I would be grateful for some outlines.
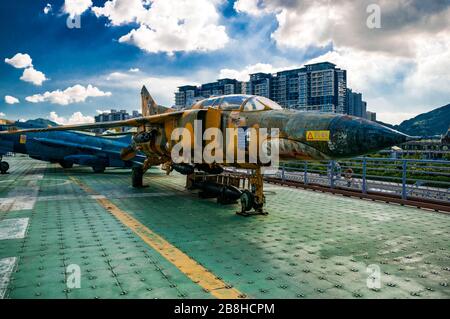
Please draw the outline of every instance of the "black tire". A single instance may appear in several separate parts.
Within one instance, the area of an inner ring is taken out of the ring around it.
[[[62,161],[58,162],[61,167],[65,169],[68,169],[72,168],[74,164],[72,163],[74,162],[66,161]]]
[[[246,190],[244,190],[241,195],[240,199],[241,205],[241,211],[244,212],[250,211],[253,207],[255,203],[254,196],[250,191]]]
[[[105,171],[105,167],[103,166],[93,166],[92,168],[95,174],[96,173],[103,173]]]
[[[132,178],[131,176],[132,182],[132,187],[137,188],[143,187],[143,171],[142,167],[133,167],[132,170]]]
[[[4,161],[1,161],[0,164],[0,172],[1,174],[5,174],[9,169],[10,166],[8,165],[10,164]]]

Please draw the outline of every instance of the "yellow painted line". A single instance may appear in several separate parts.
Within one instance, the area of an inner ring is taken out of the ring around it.
[[[175,266],[195,283],[202,287],[206,291],[215,297],[221,299],[230,299],[245,298],[245,295],[236,289],[231,287],[197,262],[186,254],[177,248],[134,218],[119,208],[106,198],[98,197],[96,201],[121,222],[128,227],[145,242],[151,247],[157,251],[167,260]],[[72,176],[68,177],[86,192],[91,194],[95,194],[95,192],[76,178]]]

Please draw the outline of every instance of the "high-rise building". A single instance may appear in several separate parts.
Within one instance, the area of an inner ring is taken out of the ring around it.
[[[137,112],[139,111],[133,110],[132,113],[131,117],[134,118],[140,117],[142,116],[141,113]]]
[[[298,109],[308,111],[315,111],[345,113],[346,103],[347,80],[346,71],[338,68],[334,64],[327,62],[313,64],[307,65],[303,68],[281,71],[274,74],[266,73],[260,73],[250,74],[250,79],[246,82],[242,82],[232,79],[223,79],[216,82],[204,84],[198,87],[194,86],[183,86],[178,88],[178,92],[175,93],[175,103],[177,108],[183,108],[190,105],[197,100],[216,95],[237,94],[239,93],[253,95],[258,95],[270,98],[286,108]]]
[[[271,98],[278,103],[283,106],[287,108],[299,108],[299,101],[300,89],[299,82],[301,71],[303,69],[294,69],[285,71],[277,72],[273,78],[273,82],[272,93]]]
[[[133,111],[131,116],[126,110],[121,110],[117,111],[116,109],[111,109],[110,112],[104,112],[94,117],[96,123],[97,122],[107,122],[125,120],[132,118],[141,117],[142,115],[137,111]],[[105,131],[105,129],[95,129],[94,132],[99,133],[101,133]],[[119,128],[122,132],[126,130],[126,127]]]
[[[315,111],[344,113],[346,96],[346,71],[338,68],[333,64],[328,62],[313,64],[304,66],[304,68],[281,71],[274,74],[258,73],[250,75],[250,80],[242,85],[247,89],[246,94],[262,95],[270,98],[286,108],[291,108],[309,111]]]
[[[111,109],[110,112],[104,112],[96,116],[95,117],[95,122],[105,122],[114,121],[125,120],[130,118],[130,116],[126,110],[122,110],[118,111],[115,109]]]
[[[241,93],[244,94],[248,94],[249,96],[251,90],[250,86],[250,82],[246,82],[245,81],[241,82]]]
[[[376,112],[366,111],[366,118],[371,121],[376,121],[377,119]]]
[[[269,98],[271,97],[271,90],[273,82],[273,77],[271,74],[263,73],[256,73],[250,75],[249,86],[248,85],[249,90],[247,94],[263,96]]]
[[[329,62],[324,62],[322,63],[311,64],[300,70],[299,81],[299,103],[298,108],[307,111],[316,111],[327,112],[344,113],[346,96],[347,82],[346,70],[342,70],[338,68],[333,64]]]
[[[175,92],[175,107],[179,109],[186,107],[187,105],[191,105],[194,98],[198,91],[198,87],[190,85],[185,85],[187,86],[182,86],[178,88],[178,92]]]
[[[361,118],[362,117],[367,119],[367,103],[366,101],[362,101],[362,114]]]
[[[363,94],[354,92],[350,89],[347,89],[346,96],[346,102],[345,113],[351,115],[363,118],[366,118],[367,114],[367,104],[366,102],[362,100],[362,95]]]
[[[200,86],[196,86],[190,85],[182,86],[178,88],[178,92],[175,92],[175,105],[177,109],[181,109],[191,105],[197,101],[206,98],[213,96],[234,94],[238,94],[242,92],[242,83],[234,79],[220,79],[219,81],[203,84]]]

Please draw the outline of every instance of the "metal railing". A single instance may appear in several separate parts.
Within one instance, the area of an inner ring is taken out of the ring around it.
[[[299,162],[287,162],[281,164],[279,172],[272,176],[279,178],[285,181],[293,181],[305,184],[312,184],[336,188],[358,191],[365,194],[369,192],[399,197],[403,199],[424,199],[450,203],[450,161],[438,160],[423,160],[380,158],[362,157],[337,161]]]

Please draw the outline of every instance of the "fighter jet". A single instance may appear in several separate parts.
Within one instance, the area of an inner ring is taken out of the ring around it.
[[[7,172],[9,168],[8,162],[2,160],[3,155],[9,152],[24,154],[28,154],[31,158],[60,164],[60,166],[66,169],[70,168],[75,164],[92,167],[93,171],[97,173],[103,172],[106,167],[130,168],[134,166],[141,166],[146,158],[141,154],[137,154],[132,160],[124,161],[120,158],[121,150],[129,145],[131,141],[130,135],[111,137],[94,136],[95,134],[84,132],[68,131],[66,132],[44,132],[26,133],[0,136],[0,172],[3,174]],[[27,127],[26,123],[21,123],[18,122],[0,125],[0,130],[5,131],[14,131],[21,127]]]
[[[41,129],[26,130],[23,132],[79,130],[128,126],[137,128],[130,145],[122,150],[122,159],[131,159],[141,150],[147,157],[142,167],[134,167],[132,171],[132,186],[141,187],[144,173],[149,167],[159,165],[169,173],[172,169],[187,175],[191,174],[197,169],[213,174],[221,173],[224,166],[251,169],[250,190],[241,191],[241,213],[264,213],[264,197],[262,168],[269,165],[258,157],[253,161],[248,160],[250,156],[249,142],[258,140],[258,146],[262,142],[277,142],[278,156],[280,160],[316,160],[348,158],[373,152],[403,143],[411,137],[374,122],[346,115],[331,113],[306,112],[284,109],[278,104],[266,97],[251,95],[228,95],[213,97],[197,102],[187,109],[178,111],[158,105],[144,86],[141,91],[142,117],[128,120],[103,123],[71,125]],[[207,150],[211,151],[211,145],[214,141],[216,146],[210,154],[217,155],[218,151],[228,154],[226,160],[220,162],[207,160],[200,156]],[[262,128],[277,131],[276,137],[272,135],[261,138],[262,134],[257,132],[255,137],[248,133]],[[209,129],[218,129],[222,131],[232,129],[235,133],[231,138],[226,134],[209,134]],[[244,161],[238,159],[239,149],[245,149]],[[180,143],[190,148],[182,148],[182,152],[174,154]],[[196,137],[196,127],[200,132],[200,141]],[[209,143],[203,139],[205,135],[209,136]],[[180,164],[180,156],[185,160]]]

